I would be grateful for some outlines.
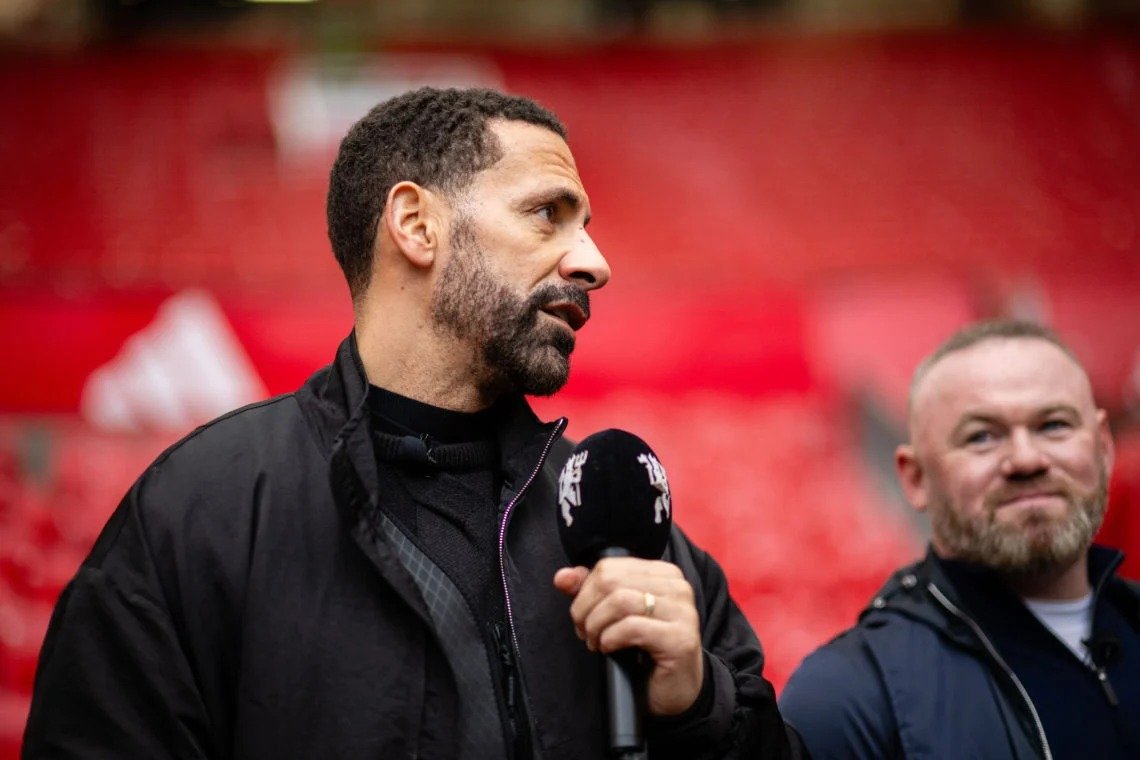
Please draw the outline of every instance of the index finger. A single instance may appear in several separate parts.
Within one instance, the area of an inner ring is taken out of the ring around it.
[[[571,606],[570,613],[575,622],[584,620],[595,606],[618,589],[629,588],[657,593],[668,587],[668,583],[683,577],[678,567],[669,562],[628,557],[617,557],[601,559],[584,579]]]

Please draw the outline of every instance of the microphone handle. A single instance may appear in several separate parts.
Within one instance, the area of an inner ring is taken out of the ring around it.
[[[639,693],[640,683],[637,650],[627,649],[605,656],[605,675],[610,742],[609,747],[611,756],[623,760],[645,759]],[[629,551],[623,548],[609,548],[601,551],[601,558],[631,556]]]

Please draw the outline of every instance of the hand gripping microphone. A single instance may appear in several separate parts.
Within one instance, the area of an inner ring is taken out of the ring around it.
[[[664,469],[650,447],[637,436],[621,430],[607,429],[589,436],[577,445],[560,474],[557,516],[560,540],[571,564],[592,567],[600,558],[626,556],[660,559],[669,539],[671,523],[671,497]],[[633,685],[638,671],[635,649],[606,656],[605,668],[611,755],[617,757],[637,756],[643,746],[638,694]]]

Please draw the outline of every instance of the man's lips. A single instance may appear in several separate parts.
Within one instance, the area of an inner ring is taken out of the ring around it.
[[[585,324],[588,318],[587,314],[577,305],[569,302],[558,302],[545,305],[541,309],[541,311],[562,321],[569,325],[572,330],[577,331]]]
[[[1034,490],[1004,495],[996,501],[998,507],[1012,506],[1037,502],[1053,499],[1064,499],[1064,493],[1057,490]]]

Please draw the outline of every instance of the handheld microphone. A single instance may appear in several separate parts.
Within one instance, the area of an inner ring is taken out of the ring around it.
[[[671,497],[665,471],[651,448],[637,436],[621,430],[609,429],[588,436],[577,445],[560,473],[557,518],[562,546],[571,564],[592,567],[600,558],[618,556],[660,559],[668,542],[671,525]],[[643,748],[639,692],[634,687],[638,667],[636,650],[626,650],[606,657],[605,668],[611,756],[633,757]]]

